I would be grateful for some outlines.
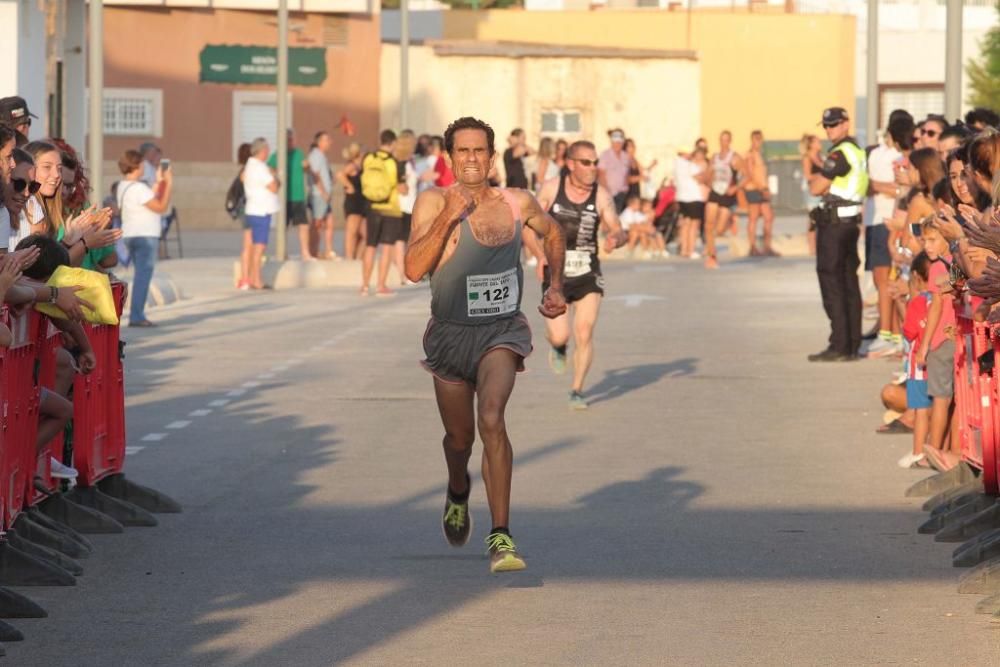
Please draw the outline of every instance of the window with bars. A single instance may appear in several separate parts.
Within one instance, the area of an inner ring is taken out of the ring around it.
[[[541,132],[547,134],[579,134],[582,130],[581,112],[575,110],[548,110],[541,113]]]
[[[158,89],[131,89],[107,88],[104,93],[103,104],[103,124],[105,134],[116,136],[147,136],[158,137],[162,135],[162,91]]]

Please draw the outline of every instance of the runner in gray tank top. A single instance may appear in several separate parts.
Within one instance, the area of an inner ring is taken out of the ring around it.
[[[445,142],[457,183],[449,188],[436,188],[420,194],[413,210],[412,233],[405,260],[406,277],[415,282],[431,274],[432,315],[424,337],[425,367],[433,374],[436,399],[445,430],[443,443],[449,478],[443,521],[444,537],[455,547],[468,543],[473,522],[468,507],[471,480],[467,470],[477,427],[484,447],[482,469],[492,520],[492,530],[486,539],[492,572],[521,570],[526,566],[509,532],[509,505],[513,454],[505,423],[505,408],[513,388],[516,373],[524,369],[524,360],[532,350],[530,328],[520,309],[523,290],[523,274],[520,262],[523,224],[542,237],[546,259],[555,270],[539,311],[549,319],[567,311],[561,284],[565,250],[562,232],[530,194],[522,190],[503,190],[489,187],[487,179],[496,158],[493,129],[474,118],[460,118],[447,128]]]

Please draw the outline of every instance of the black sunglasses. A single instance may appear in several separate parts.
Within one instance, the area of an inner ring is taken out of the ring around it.
[[[36,194],[41,187],[41,183],[37,181],[31,181],[30,183],[26,179],[18,178],[12,178],[11,183],[15,192],[22,193],[27,189],[28,193],[32,195]]]
[[[585,167],[596,166],[598,165],[599,159],[591,160],[587,159],[571,158],[566,158],[574,161],[579,163]]]
[[[926,136],[933,138],[939,134],[939,131],[931,129],[931,130],[921,128],[919,131],[921,135]]]

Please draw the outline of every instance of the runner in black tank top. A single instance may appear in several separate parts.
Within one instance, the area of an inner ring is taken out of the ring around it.
[[[583,385],[593,357],[592,336],[605,288],[598,255],[598,233],[603,224],[607,232],[606,250],[610,251],[624,244],[626,237],[622,231],[611,195],[597,183],[597,155],[594,146],[588,142],[575,142],[567,151],[566,167],[568,171],[544,184],[538,194],[539,202],[559,224],[563,231],[566,243],[566,258],[564,266],[563,293],[573,312],[572,329],[568,314],[546,321],[547,338],[552,346],[549,356],[550,367],[558,374],[565,373],[567,346],[572,330],[576,338],[572,390],[570,394],[569,407],[580,411],[588,406],[582,395]],[[542,270],[543,290],[548,288],[548,266]]]

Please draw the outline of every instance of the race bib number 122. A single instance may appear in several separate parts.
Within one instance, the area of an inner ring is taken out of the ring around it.
[[[509,314],[517,311],[519,300],[519,288],[516,267],[506,272],[498,274],[488,274],[467,276],[467,293],[468,317],[482,317]]]

